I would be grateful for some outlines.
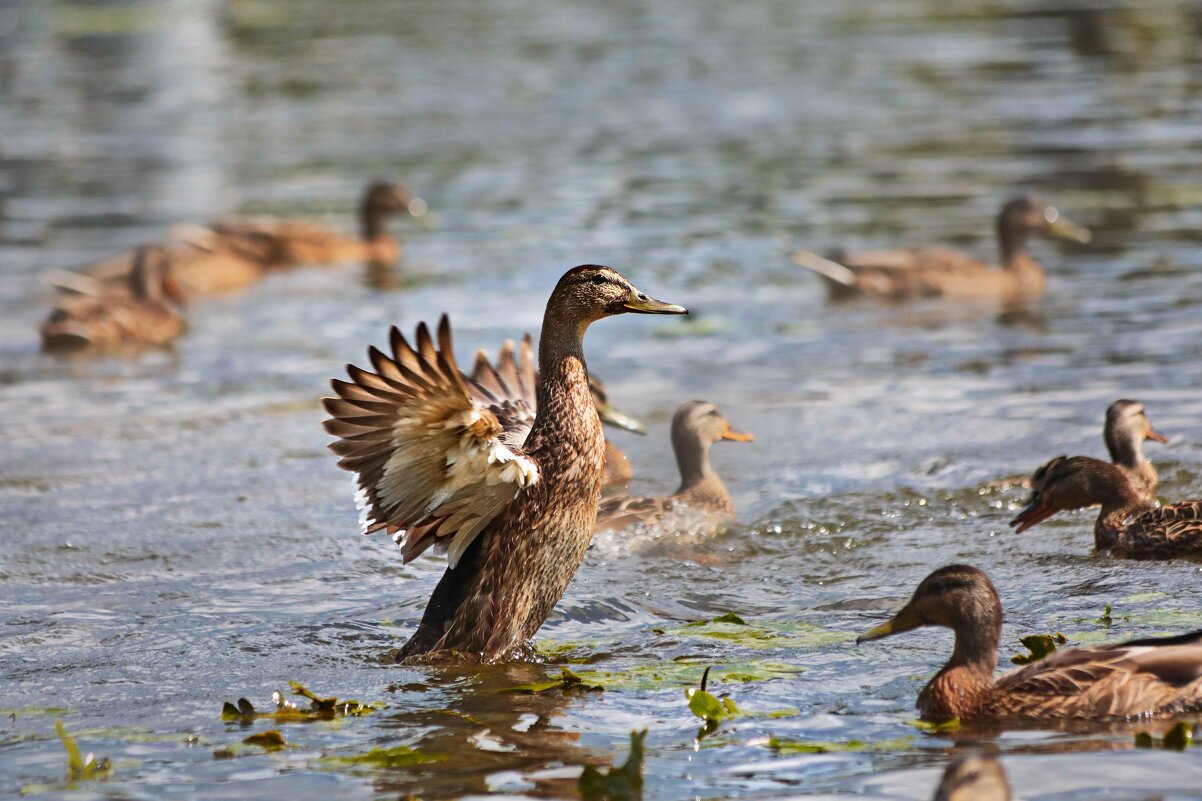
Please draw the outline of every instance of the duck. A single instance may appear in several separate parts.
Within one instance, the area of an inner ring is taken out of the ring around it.
[[[1004,769],[996,758],[976,753],[969,753],[957,757],[948,763],[932,801],[1011,801],[1011,792]]]
[[[804,250],[793,253],[793,263],[817,273],[824,280],[830,296],[835,299],[870,296],[892,300],[909,300],[917,298],[941,298],[951,300],[995,300],[1005,302],[1021,302],[1039,298],[1045,292],[1046,278],[1043,268],[1028,252],[1028,243],[1033,234],[1038,234],[1087,244],[1092,236],[1088,229],[1070,220],[1056,208],[1030,196],[1021,196],[1004,204],[996,221],[1002,263],[995,267],[960,251],[945,247],[842,252],[826,258]]]
[[[1202,501],[1184,501],[1157,507],[1141,493],[1121,467],[1104,461],[1083,456],[1058,456],[1039,468],[1032,477],[1032,493],[1027,504],[1009,523],[1020,534],[1061,511],[1078,509],[1100,504],[1101,509],[1094,526],[1095,547],[1119,558],[1142,559],[1164,559],[1202,555]]]
[[[418,324],[412,346],[394,326],[390,334],[390,355],[374,347],[367,352],[372,369],[347,365],[349,381],[333,380],[334,396],[323,401],[330,418],[323,422],[340,467],[355,473],[364,534],[387,529],[399,546],[404,564],[431,548],[446,553],[447,567],[434,589],[418,627],[395,656],[401,662],[460,660],[490,662],[531,656],[531,640],[559,600],[582,561],[591,540],[603,476],[604,436],[589,386],[582,341],[589,326],[600,319],[627,313],[685,315],[686,308],[649,297],[614,268],[583,264],[564,273],[548,299],[540,334],[534,420],[519,446],[509,427],[522,418],[511,403],[492,404],[475,394],[456,364],[449,320],[444,314],[433,337],[425,323]]]
[[[90,293],[62,295],[40,329],[44,350],[75,350],[84,348],[109,350],[128,345],[162,346],[169,343],[184,331],[184,318],[172,302],[179,300],[178,292],[170,278],[165,255],[161,248],[146,246],[136,250],[132,270],[128,277],[128,288],[119,292],[105,292],[102,286],[91,287]]]
[[[402,184],[379,180],[365,188],[360,204],[361,238],[350,237],[317,223],[297,219],[265,217],[227,218],[204,225],[176,226],[171,240],[160,245],[182,298],[189,299],[238,291],[258,282],[266,273],[303,265],[323,265],[356,262],[387,266],[395,264],[401,256],[401,246],[384,228],[389,216],[405,210],[419,218],[425,215],[426,204],[418,198],[412,198]],[[133,250],[92,263],[81,270],[84,280],[75,273],[53,272],[48,277],[50,283],[69,290],[81,280],[102,281],[108,292],[120,292],[127,283],[134,259]]]
[[[735,506],[727,488],[709,463],[709,449],[718,441],[754,442],[754,435],[734,429],[715,404],[700,399],[683,403],[675,412],[671,428],[671,440],[681,478],[679,489],[670,496],[656,497],[612,496],[604,499],[599,508],[595,528],[597,532],[622,530],[638,526],[653,526],[659,529],[678,531],[710,528],[735,519]]]
[[[958,718],[962,721],[993,719],[1097,719],[1169,716],[1202,709],[1202,630],[1171,637],[1150,638],[1057,651],[1047,657],[994,679],[1002,628],[1002,608],[997,591],[985,572],[970,565],[954,564],[936,569],[919,584],[910,601],[888,621],[859,636],[857,644],[928,626],[950,627],[955,635],[953,655],[920,693],[916,706],[923,720],[943,722]]]
[[[534,419],[537,401],[536,392],[538,373],[535,365],[533,339],[527,332],[516,349],[512,339],[504,342],[495,365],[490,361],[488,352],[482,348],[477,351],[472,371],[468,379],[481,401],[494,405],[507,403],[511,413],[523,413],[524,419],[507,428],[507,435],[514,445],[520,446]],[[646,429],[640,421],[616,409],[609,400],[603,383],[597,376],[589,374],[589,387],[594,405],[603,424],[644,435]],[[608,489],[628,483],[634,474],[629,457],[606,436],[603,488]]]
[[[1150,502],[1155,500],[1159,482],[1157,471],[1150,461],[1143,455],[1142,446],[1146,439],[1166,444],[1169,439],[1154,430],[1146,413],[1144,405],[1137,400],[1121,399],[1115,401],[1107,408],[1104,430],[1104,440],[1112,462],[1124,472],[1141,497]]]

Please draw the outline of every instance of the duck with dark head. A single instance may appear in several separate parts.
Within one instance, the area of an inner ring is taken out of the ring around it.
[[[1101,504],[1101,509],[1094,526],[1095,546],[1098,550],[1108,550],[1112,556],[1135,559],[1164,559],[1202,555],[1202,501],[1185,501],[1157,507],[1138,490],[1127,473],[1117,465],[1084,456],[1059,456],[1040,467],[1031,478],[1032,493],[1027,505],[1009,522],[1019,534],[1062,511],[1079,509]]]
[[[372,347],[368,352],[374,371],[348,366],[351,382],[334,381],[337,398],[326,399],[327,431],[339,438],[330,446],[341,458],[339,465],[356,473],[366,533],[386,529],[394,534],[406,563],[433,545],[447,553],[448,567],[433,593],[418,629],[399,652],[398,660],[452,656],[491,661],[525,654],[533,635],[547,618],[582,561],[590,541],[601,490],[605,451],[601,425],[589,386],[583,350],[584,332],[595,321],[623,313],[686,314],[685,308],[649,298],[614,269],[589,264],[567,271],[557,284],[546,306],[538,351],[537,414],[522,445],[505,444],[506,411],[476,399],[454,358],[449,323],[444,316],[437,333],[437,345],[423,323],[412,346],[393,328],[390,356]]]
[[[919,694],[917,707],[923,719],[935,721],[1020,718],[1031,719],[1103,719],[1166,716],[1202,709],[1202,630],[1175,637],[1155,638],[1065,650],[994,679],[1003,622],[1002,607],[996,589],[983,571],[969,565],[949,565],[933,572],[921,582],[908,603],[888,621],[859,636],[857,643],[884,638],[930,625],[950,628],[956,636],[952,656]]]
[[[988,300],[1008,303],[1033,300],[1044,293],[1046,285],[1044,270],[1029,252],[1029,240],[1036,234],[1083,243],[1090,242],[1091,235],[1087,229],[1067,219],[1058,209],[1031,197],[1023,196],[1005,203],[997,217],[997,233],[1001,259],[1000,266],[993,266],[963,252],[944,247],[936,247],[843,252],[825,258],[807,251],[798,251],[792,256],[795,263],[816,273],[823,279],[832,298],[871,296],[894,300],[941,298],[952,300]]]

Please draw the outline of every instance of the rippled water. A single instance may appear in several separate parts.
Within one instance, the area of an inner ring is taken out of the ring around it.
[[[0,5],[0,699],[0,794],[135,798],[571,796],[580,765],[623,761],[631,729],[648,728],[647,797],[928,797],[948,751],[970,741],[999,750],[1020,798],[1202,798],[1202,752],[1134,751],[1130,731],[1032,729],[929,735],[909,725],[915,694],[950,649],[950,634],[931,631],[855,648],[852,638],[893,610],[930,569],[956,559],[988,569],[1007,606],[1003,660],[1024,634],[1059,630],[1081,643],[1199,627],[1198,563],[1123,563],[1091,555],[1090,514],[1065,515],[1019,538],[1005,528],[1022,490],[989,488],[1059,453],[1101,454],[1100,417],[1115,397],[1139,397],[1171,444],[1150,446],[1167,499],[1202,497],[1202,186],[1198,3],[806,2],[507,3],[261,0],[72,3],[12,0]],[[547,293],[562,269],[581,262],[612,263],[653,294],[694,308],[694,321],[622,318],[597,324],[587,338],[590,363],[622,408],[649,421],[650,436],[614,435],[635,462],[637,493],[675,488],[666,421],[681,400],[710,398],[758,443],[718,445],[713,458],[738,501],[741,524],[720,537],[593,550],[541,637],[553,660],[600,672],[606,692],[517,696],[499,691],[546,675],[542,666],[449,670],[385,667],[377,658],[410,632],[443,565],[429,558],[402,568],[388,539],[358,536],[349,478],[334,467],[317,402],[330,379],[388,329],[451,313],[461,356],[538,326]],[[372,290],[357,267],[276,275],[245,294],[195,303],[177,348],[132,359],[55,359],[38,354],[35,328],[52,298],[38,276],[159,236],[169,224],[242,211],[313,215],[345,228],[362,182],[378,174],[404,178],[439,214],[434,230],[399,223],[408,254],[396,291]],[[942,241],[992,253],[992,216],[1003,198],[1034,188],[1097,231],[1089,247],[1036,245],[1053,278],[1047,299],[1026,315],[1000,315],[990,307],[826,305],[819,284],[789,264],[788,249]],[[389,707],[363,718],[281,726],[288,750],[213,758],[253,731],[219,720],[221,702],[245,696],[262,708],[287,681]],[[716,687],[753,712],[701,740],[682,694],[706,665],[718,666]],[[68,787],[54,718],[116,764],[111,780]],[[442,761],[387,770],[327,760],[408,744]],[[783,756],[766,747],[767,738],[871,742],[877,749]],[[731,610],[764,636],[724,640],[722,626],[685,627]]]

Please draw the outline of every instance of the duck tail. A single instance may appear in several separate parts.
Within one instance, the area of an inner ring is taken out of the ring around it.
[[[43,279],[46,284],[60,291],[81,295],[98,296],[103,293],[103,288],[100,282],[91,276],[66,270],[54,269],[44,273]]]
[[[854,287],[856,283],[854,272],[843,265],[808,251],[800,250],[793,253],[792,261],[799,266],[806,268],[839,285],[846,287]]]

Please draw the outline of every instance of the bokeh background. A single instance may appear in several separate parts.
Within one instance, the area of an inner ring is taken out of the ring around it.
[[[1197,563],[1122,563],[1091,554],[1091,513],[1070,514],[1017,538],[1005,527],[1023,492],[993,485],[1061,453],[1102,454],[1101,415],[1114,398],[1138,397],[1171,444],[1150,447],[1167,500],[1202,497],[1202,84],[1202,3],[1147,1],[614,2],[311,0],[0,1],[0,708],[0,794],[136,798],[572,796],[580,764],[623,760],[631,729],[648,728],[647,798],[810,797],[927,798],[949,752],[971,743],[1000,753],[1020,798],[1202,798],[1202,751],[1133,750],[1133,731],[1037,729],[933,735],[910,726],[914,695],[950,649],[950,635],[932,630],[856,649],[854,635],[882,620],[934,566],[964,560],[990,571],[1007,606],[1003,662],[1025,634],[1061,630],[1076,644],[1197,628],[1202,617]],[[618,406],[649,421],[649,436],[614,435],[635,462],[634,492],[671,492],[676,482],[666,423],[682,400],[711,399],[758,443],[717,446],[713,460],[735,495],[742,523],[719,537],[599,543],[541,635],[552,660],[576,660],[609,689],[599,694],[515,696],[499,690],[543,676],[536,666],[453,672],[383,666],[378,658],[410,632],[443,565],[429,558],[402,568],[388,539],[359,537],[349,477],[333,467],[318,401],[329,381],[388,331],[451,313],[461,357],[538,327],[547,294],[563,269],[585,261],[615,265],[649,293],[693,308],[692,320],[616,318],[593,327],[586,350]],[[126,358],[62,359],[39,354],[36,328],[54,298],[40,276],[165,236],[169,226],[241,212],[307,216],[349,231],[360,188],[374,177],[397,177],[431,204],[437,227],[395,222],[407,255],[391,289],[379,290],[358,265],[277,274],[245,293],[192,303],[188,332],[173,349]],[[986,307],[826,305],[819,282],[789,264],[790,249],[947,242],[992,257],[994,214],[1007,197],[1033,190],[1096,231],[1090,246],[1035,245],[1052,278],[1047,298],[1019,315]],[[251,732],[219,720],[220,703],[245,695],[261,707],[291,679],[324,693],[390,704],[370,717],[282,727],[288,750],[213,758]],[[700,740],[682,694],[705,666],[750,714]],[[55,717],[116,766],[108,782],[67,785]],[[345,760],[404,744],[432,761],[383,767]],[[756,631],[684,624],[735,611]],[[769,737],[824,744],[825,753],[779,754]]]

